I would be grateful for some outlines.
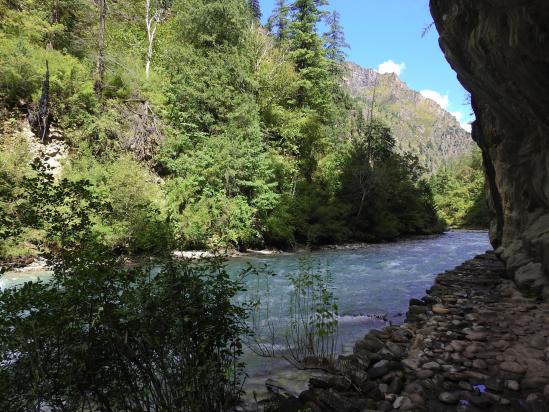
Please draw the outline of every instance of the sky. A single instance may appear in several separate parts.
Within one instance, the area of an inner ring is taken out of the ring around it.
[[[413,89],[419,91],[426,97],[433,99],[458,119],[464,128],[470,130],[469,122],[473,120],[472,110],[466,102],[466,92],[457,80],[456,75],[447,62],[438,44],[438,35],[434,26],[422,37],[423,29],[433,21],[429,13],[428,0],[331,0],[326,10],[337,10],[341,16],[341,22],[345,31],[347,40],[351,47],[347,52],[349,60],[365,67],[375,69],[383,73],[394,72]],[[260,0],[264,23],[271,14],[276,0]]]

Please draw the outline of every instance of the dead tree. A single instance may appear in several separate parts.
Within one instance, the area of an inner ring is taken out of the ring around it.
[[[42,93],[39,101],[37,110],[35,112],[31,107],[28,111],[28,120],[30,125],[33,130],[40,138],[43,144],[48,137],[51,120],[49,110],[49,65],[47,60],[46,62],[46,69],[45,78],[42,85]]]
[[[103,92],[105,80],[105,33],[107,9],[107,0],[95,0],[98,7],[99,22],[98,29],[98,51],[96,63],[96,79],[94,89],[97,95],[101,97]]]
[[[126,102],[129,114],[133,115],[132,128],[131,135],[123,143],[124,147],[132,153],[135,160],[142,162],[151,160],[153,158],[162,136],[158,119],[147,100],[132,99]],[[134,106],[135,102],[138,105]]]
[[[152,60],[154,39],[155,37],[158,24],[162,22],[165,10],[165,8],[162,4],[159,9],[153,12],[151,2],[151,0],[146,0],[145,4],[146,10],[145,22],[146,24],[148,45],[145,71],[146,69],[146,77],[148,80],[150,73],[150,68]]]

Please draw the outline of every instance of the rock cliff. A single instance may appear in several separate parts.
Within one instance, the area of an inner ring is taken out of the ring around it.
[[[394,74],[380,74],[373,70],[349,62],[345,83],[347,89],[350,95],[364,104],[365,114],[368,116],[375,93],[374,115],[383,119],[391,128],[397,143],[397,148],[402,152],[410,152],[417,156],[428,171],[435,171],[450,160],[471,152],[474,144],[471,140],[469,133],[463,129],[455,118],[434,101],[423,96],[418,92],[412,89]]]
[[[472,103],[477,119],[473,126],[472,136],[482,149],[490,191],[490,202],[493,212],[491,240],[497,252],[506,263],[508,272],[522,288],[549,299],[549,6],[546,0],[430,0],[430,9],[440,36],[440,45],[447,59],[463,85],[472,94]]]

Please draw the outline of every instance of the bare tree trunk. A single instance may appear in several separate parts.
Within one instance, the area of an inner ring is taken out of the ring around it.
[[[156,12],[152,13],[151,6],[151,0],[147,0],[145,5],[146,9],[145,23],[146,21],[147,35],[148,45],[145,70],[146,72],[146,78],[148,79],[150,75],[150,68],[152,60],[153,52],[153,45],[156,32],[157,26],[160,21],[161,16],[162,12],[157,10]]]
[[[97,95],[101,98],[104,87],[105,71],[105,28],[107,9],[107,5],[106,0],[96,0],[98,6],[99,16],[98,39],[98,51],[96,63],[96,81],[94,87]]]
[[[49,65],[46,59],[46,67],[45,78],[42,87],[42,93],[39,101],[37,110],[29,109],[28,114],[28,120],[31,127],[39,136],[42,142],[44,143],[48,137],[49,133],[50,123],[51,120],[49,110]]]
[[[366,196],[367,191],[365,190],[367,189],[363,189],[362,191],[362,195],[359,208],[357,213],[357,217],[360,217],[362,212]]]

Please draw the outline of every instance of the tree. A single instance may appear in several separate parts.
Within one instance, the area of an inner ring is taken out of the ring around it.
[[[326,50],[326,57],[331,61],[330,68],[332,74],[337,76],[341,75],[342,69],[342,65],[345,61],[347,56],[344,50],[350,48],[349,44],[346,41],[344,31],[340,23],[340,16],[338,12],[334,10],[331,14],[328,15],[326,22],[329,29],[323,36],[324,42],[324,46]]]
[[[162,20],[165,12],[165,10],[162,4],[153,11],[153,8],[151,4],[151,0],[145,0],[145,5],[146,11],[145,20],[147,32],[147,38],[148,44],[145,70],[147,79],[149,78],[150,70],[150,66],[152,61],[153,49],[153,45],[154,39],[156,34],[157,26]]]
[[[283,42],[287,40],[289,35],[289,27],[290,21],[289,17],[290,9],[285,0],[277,0],[276,6],[272,14],[269,18],[267,24],[267,28],[270,32],[274,33],[276,37],[279,42]]]
[[[261,11],[259,0],[249,0],[249,5],[252,12],[253,17],[257,19],[258,20],[260,19],[262,14]]]
[[[97,39],[97,47],[96,70],[96,79],[94,87],[97,95],[101,97],[102,95],[105,84],[105,32],[106,26],[107,4],[107,0],[95,0],[98,8],[98,18],[99,16]]]
[[[328,4],[327,0],[297,0],[291,5],[292,19],[290,26],[290,48],[296,67],[302,78],[299,84],[297,102],[299,106],[320,109],[330,101],[329,91],[326,87],[330,80],[330,76],[327,70],[326,58],[321,39],[317,32],[317,26],[324,14],[320,7]]]

